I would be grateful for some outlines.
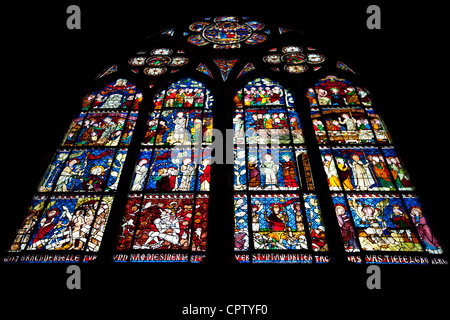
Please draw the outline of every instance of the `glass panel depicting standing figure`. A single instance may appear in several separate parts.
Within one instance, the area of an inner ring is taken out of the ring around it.
[[[168,85],[157,93],[153,101],[154,109],[149,113],[146,125],[146,129],[136,163],[127,203],[117,238],[116,249],[120,254],[115,255],[114,262],[201,262],[206,252],[209,203],[209,192],[211,188],[211,178],[212,150],[208,146],[212,143],[213,113],[212,107],[214,99],[210,90],[202,83],[191,78],[185,78]]]
[[[328,246],[318,198],[315,193],[305,193],[314,190],[314,184],[311,172],[307,148],[303,146],[304,140],[299,114],[294,110],[294,98],[290,91],[276,82],[266,78],[259,78],[246,84],[234,97],[235,109],[233,121],[234,141],[237,145],[234,150],[234,174],[235,244],[236,258],[239,262],[265,263],[269,262],[296,263],[313,263],[313,255],[302,253],[313,252],[328,252]],[[289,250],[289,254],[267,253],[267,251]]]

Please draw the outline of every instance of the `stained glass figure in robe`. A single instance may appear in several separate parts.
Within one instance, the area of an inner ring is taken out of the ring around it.
[[[382,151],[385,157],[388,166],[394,181],[399,190],[414,190],[414,186],[412,184],[408,173],[402,162],[396,153],[394,147],[382,147]]]
[[[169,191],[194,191],[195,179],[194,180],[196,166],[192,149],[167,149],[156,149],[153,154],[151,149],[145,149],[140,153],[136,167],[131,190],[136,191],[141,191],[144,186],[146,191],[156,191],[160,192]]]
[[[274,194],[272,195],[257,195],[251,196],[251,206],[248,211],[251,211],[251,225],[254,244],[254,249],[273,250],[300,250],[309,248],[304,218],[306,216],[307,223],[312,249],[314,251],[328,251],[328,246],[317,196],[313,194],[305,194],[302,199],[307,212],[302,214],[301,201],[298,195],[291,194],[281,195]]]
[[[328,142],[328,139],[324,124],[323,123],[321,114],[318,108],[311,108],[311,115],[313,127],[316,137],[317,141],[320,143]]]
[[[137,162],[131,188],[132,191],[142,191],[145,185],[145,191],[161,192],[174,191],[210,191],[211,161],[211,149],[193,149],[189,148],[181,149],[160,148],[153,151],[150,149],[143,149],[140,153]],[[197,176],[197,184],[194,178]]]
[[[293,150],[289,148],[284,148],[264,150],[260,149],[250,148],[247,159],[248,181],[249,190],[299,190],[299,181],[296,166],[294,161],[295,157]]]
[[[288,111],[288,115],[293,142],[295,144],[300,144],[304,143],[304,139],[303,132],[301,126],[299,114],[292,108],[288,108],[287,111]]]
[[[368,93],[365,89],[360,87],[356,87],[357,91],[359,95],[359,99],[364,106],[370,106],[372,105],[372,101]]]
[[[331,149],[324,147],[320,147],[321,157],[322,157],[322,161],[327,178],[328,183],[330,190],[342,190],[341,182],[338,176],[338,172],[335,163],[334,158],[331,152]],[[339,174],[341,175],[343,182],[347,184],[346,187],[349,189],[353,187],[348,179],[350,174],[348,166],[345,166],[341,163]]]
[[[370,120],[370,123],[375,132],[376,137],[378,142],[386,144],[391,143],[392,143],[392,140],[381,117],[377,114],[376,114],[372,108],[366,108],[366,111],[368,116]]]
[[[155,96],[154,103],[157,110],[162,107],[169,108],[203,108],[210,109],[213,101],[213,97],[211,93],[202,83],[190,78],[184,78],[170,85],[166,90],[162,90]]]
[[[59,175],[61,171],[64,167],[65,162],[69,155],[71,150],[65,149],[56,152],[54,156],[53,160],[48,169],[38,188],[38,192],[47,192],[51,191],[55,183],[58,179]]]
[[[314,190],[314,183],[310,167],[310,163],[306,148],[304,147],[294,147],[295,151],[297,167],[300,179],[300,186],[304,189],[312,191]],[[304,183],[301,182],[304,181]]]
[[[324,252],[328,251],[328,245],[320,206],[318,198],[316,194],[311,193],[303,194],[304,205],[306,212],[306,216],[308,223],[309,230],[312,248],[313,251],[319,251]]]
[[[243,144],[244,142],[245,131],[244,120],[244,113],[242,109],[237,109],[236,108],[235,113],[233,120],[233,139],[235,144]]]
[[[177,110],[167,111],[162,112],[159,122],[158,129],[159,133],[156,137],[156,144],[162,145],[167,144],[171,145],[182,144],[191,144],[191,142],[195,142],[195,138],[200,132],[202,122],[201,111],[193,110],[185,111]]]
[[[211,154],[212,150],[204,148],[200,151],[196,150],[195,149],[196,154],[197,152],[201,152],[201,160],[198,165],[197,184],[197,188],[196,186],[197,191],[210,191],[211,175],[211,167],[212,161]]]
[[[245,119],[247,126],[247,143],[271,144],[272,143],[286,144],[290,142],[289,124],[285,108],[278,109],[247,109],[245,112]]]
[[[248,211],[247,196],[242,194],[234,194],[234,212],[235,230],[234,234],[235,242],[234,251],[244,251],[248,250],[249,246],[249,241],[248,218]]]
[[[127,121],[123,130],[123,133],[121,141],[121,146],[128,146],[130,145],[134,130],[135,126],[138,116],[138,112],[130,112],[128,116]]]
[[[360,252],[360,247],[357,235],[354,226],[353,222],[352,217],[349,211],[343,194],[333,194],[332,198],[334,203],[335,211],[341,234],[344,243],[344,247],[346,252]]]
[[[234,150],[234,190],[246,190],[247,188],[246,162],[246,157],[244,148],[238,148]],[[256,162],[249,165],[249,169],[256,169]],[[252,174],[259,176],[259,172],[255,173]],[[255,181],[255,176],[253,181]]]
[[[143,198],[142,194],[129,194],[127,202],[124,215],[122,216],[122,220],[120,226],[120,231],[117,239],[116,246],[116,250],[128,250],[130,249],[134,234],[136,230],[136,224],[139,217],[139,213],[141,209],[142,199]]]
[[[439,241],[432,231],[427,219],[424,213],[421,202],[416,194],[407,194],[402,196],[406,205],[406,206],[409,211],[412,221],[417,231],[417,233],[422,242],[422,244],[427,252],[433,254],[442,254],[444,251]]]

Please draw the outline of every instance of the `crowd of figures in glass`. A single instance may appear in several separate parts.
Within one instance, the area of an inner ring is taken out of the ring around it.
[[[92,192],[96,192],[116,190],[122,167],[126,157],[127,149],[71,149],[73,150],[63,149],[56,153],[55,158],[45,176],[38,190],[41,192],[48,192],[52,191],[59,192],[81,192],[85,191]]]
[[[238,91],[234,99],[236,109],[233,121],[234,129],[234,139],[235,143],[244,143],[244,137],[246,143],[252,144],[256,143],[261,144],[277,144],[304,143],[303,135],[298,114],[293,108],[294,99],[289,90],[283,88],[278,84],[268,79],[264,79],[260,78],[247,84],[243,89]]]
[[[131,112],[128,116],[128,112],[109,112],[103,111],[101,112],[83,112],[75,118],[63,144],[65,146],[115,146],[119,145],[119,139],[121,147],[129,145],[137,118],[137,112]]]
[[[150,113],[147,123],[147,128],[143,143],[145,145],[162,145],[166,146],[181,145],[188,145],[202,143],[212,143],[212,137],[213,121],[211,109],[214,100],[210,90],[205,88],[203,84],[190,78],[186,78],[178,81],[158,93],[154,100],[155,110]]]
[[[372,107],[372,102],[366,90],[360,87],[355,86],[349,81],[332,76],[328,76],[317,83],[314,87],[308,89],[307,96],[311,109],[311,115],[316,137],[319,143],[338,143],[353,144],[357,143],[372,144],[376,141],[383,144],[387,144],[391,143],[391,139],[381,118],[374,111]]]
[[[345,248],[347,252],[358,252],[362,249],[366,251],[412,251],[421,252],[425,250],[430,253],[442,253],[443,251],[437,239],[431,231],[427,220],[423,214],[421,205],[416,195],[406,194],[401,196],[397,194],[367,194],[349,194],[345,197],[341,194],[333,194],[335,209]]]
[[[29,209],[28,214],[16,235],[14,242],[11,247],[11,251],[30,250],[84,250],[96,252],[99,248],[104,231],[110,212],[113,197],[109,196],[105,196],[100,200],[100,196],[55,196],[51,197],[43,196],[38,196],[33,199]]]
[[[178,191],[192,191],[196,190],[203,191],[209,191],[210,187],[211,161],[211,149],[202,149],[202,150],[187,148],[160,148],[156,149],[143,149],[138,158],[138,162],[136,166],[131,189],[133,191],[148,191],[155,192]]]

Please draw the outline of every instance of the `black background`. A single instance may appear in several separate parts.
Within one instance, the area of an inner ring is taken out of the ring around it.
[[[450,115],[448,97],[448,20],[445,7],[437,1],[392,3],[385,1],[344,1],[340,3],[289,1],[208,1],[161,1],[100,3],[59,1],[55,3],[10,3],[2,9],[2,60],[1,173],[2,196],[1,249],[6,247],[13,231],[17,226],[50,160],[80,103],[81,98],[90,90],[95,78],[102,70],[127,56],[134,44],[151,34],[173,26],[179,21],[188,23],[204,16],[243,15],[260,18],[265,22],[295,27],[317,39],[360,74],[361,83],[369,89],[415,184],[429,216],[446,248],[450,248],[448,230],[450,212],[448,206],[449,175],[448,130]],[[110,267],[106,270],[98,266],[82,266],[82,290],[76,292],[66,289],[66,266],[1,266],[1,291],[10,292],[8,299],[0,298],[1,307],[33,305],[33,308],[16,309],[20,312],[49,312],[54,308],[75,310],[82,316],[81,308],[107,314],[111,312],[140,313],[149,316],[164,311],[169,319],[182,319],[181,307],[193,304],[200,306],[213,305],[223,308],[229,303],[251,303],[268,304],[272,318],[303,313],[318,316],[330,309],[336,316],[363,315],[373,314],[378,317],[419,311],[442,316],[448,307],[437,298],[448,297],[448,267],[382,266],[382,290],[372,291],[367,289],[365,268],[357,266],[339,270],[321,266],[306,266],[299,271],[295,266],[247,266],[233,273],[207,270],[200,266],[188,266],[184,269],[167,267],[174,272],[168,276],[161,267],[137,266],[131,271],[124,266]],[[66,9],[72,3],[81,7],[81,30],[67,30],[66,25]],[[368,30],[366,26],[366,9],[372,3],[381,7],[381,30]],[[155,280],[164,276],[167,281]]]

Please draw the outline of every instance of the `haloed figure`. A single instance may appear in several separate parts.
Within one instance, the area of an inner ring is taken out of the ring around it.
[[[277,203],[273,203],[270,207],[271,212],[269,216],[268,217],[266,212],[265,217],[267,221],[269,224],[269,228],[273,231],[285,231],[286,227],[286,222],[288,221],[288,217],[286,213],[284,213],[284,209],[281,205]]]

